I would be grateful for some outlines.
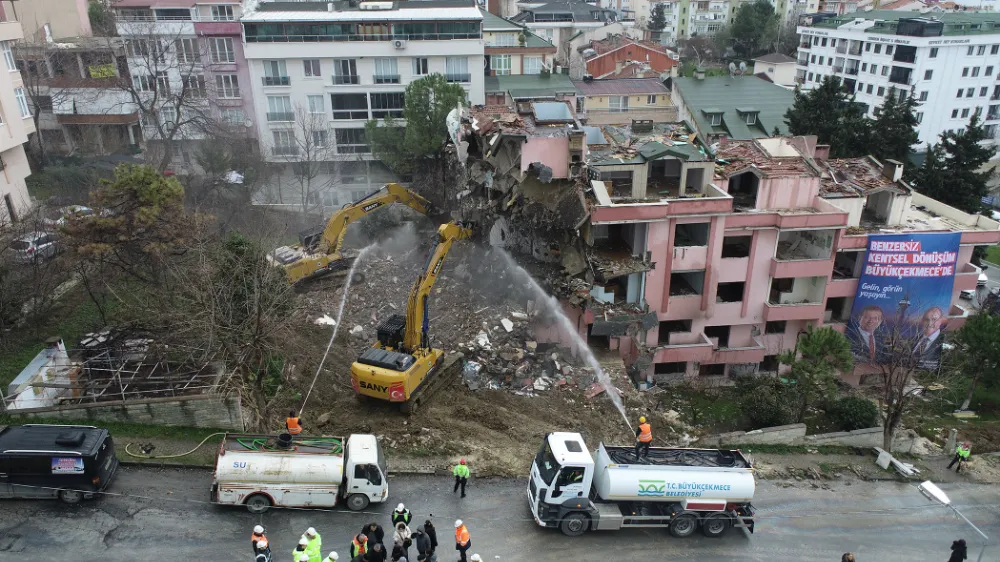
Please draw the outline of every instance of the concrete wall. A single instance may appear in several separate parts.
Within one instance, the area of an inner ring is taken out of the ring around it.
[[[812,435],[806,435],[806,426],[802,423],[764,428],[747,432],[738,431],[704,437],[698,440],[698,446],[711,447],[725,445],[774,444],[815,446],[826,445],[857,447],[881,447],[883,440],[883,427],[875,427],[846,432],[836,432]],[[894,436],[892,453],[906,453],[911,451],[916,437],[912,431],[900,431]]]
[[[99,422],[106,421],[153,424],[171,426],[229,429],[240,431],[245,431],[239,399],[235,396],[198,395],[173,398],[162,398],[125,402],[121,401],[25,409],[15,412],[20,416],[53,420],[58,419]]]

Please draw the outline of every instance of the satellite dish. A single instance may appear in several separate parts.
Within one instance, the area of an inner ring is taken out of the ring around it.
[[[731,76],[736,74],[736,67],[735,63],[731,62],[729,64],[729,71]]]
[[[741,61],[739,65],[739,70],[740,74],[742,74],[746,72],[747,66],[745,62]]]

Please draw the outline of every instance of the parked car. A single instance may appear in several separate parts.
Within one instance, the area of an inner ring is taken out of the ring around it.
[[[976,295],[976,291],[971,289],[967,289],[960,292],[960,298],[966,300],[972,300]]]
[[[985,273],[981,273],[978,277],[977,282],[977,286],[979,287],[987,285],[988,281],[989,281],[988,277]]]
[[[54,219],[48,219],[44,222],[51,226],[58,227],[64,226],[69,219],[80,217],[88,217],[96,214],[92,208],[80,205],[71,205],[62,207],[57,210],[58,217]]]
[[[58,244],[56,235],[52,233],[42,232],[31,232],[12,241],[11,246],[16,261],[20,263],[27,264],[46,259],[50,259],[56,255],[58,248]]]

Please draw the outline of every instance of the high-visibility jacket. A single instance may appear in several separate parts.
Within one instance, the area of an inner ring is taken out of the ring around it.
[[[300,550],[298,546],[296,546],[296,547],[293,551],[293,555],[292,562],[299,562],[302,554],[306,553],[305,549]]]
[[[637,438],[639,442],[648,443],[652,441],[652,436],[651,427],[649,423],[641,423],[639,427],[640,432]]]
[[[470,536],[469,532],[464,524],[457,528],[455,534],[456,540],[456,544],[462,547],[464,547],[468,545],[470,541]]]
[[[356,536],[352,540],[351,549],[351,553],[352,559],[360,555],[367,553],[367,542],[360,542]]]
[[[959,445],[956,450],[956,454],[963,460],[968,460],[971,453],[971,449],[963,446]]]
[[[287,417],[286,420],[286,428],[289,434],[293,435],[297,435],[302,432],[302,428],[299,422],[299,417]]]
[[[309,543],[306,548],[306,552],[309,556],[309,562],[321,562],[322,558],[321,549],[321,536],[317,533],[316,537],[312,539],[306,538]]]
[[[457,477],[464,478],[469,478],[470,472],[468,466],[460,464],[454,467],[453,471],[453,475]]]
[[[411,513],[409,509],[405,509],[402,512],[393,510],[391,517],[392,522],[394,526],[400,522],[402,522],[408,525],[411,521],[412,517]]]
[[[256,550],[256,548],[257,542],[264,538],[264,535],[255,533],[252,533],[251,538],[252,549]],[[266,543],[266,539],[264,539],[265,541]]]

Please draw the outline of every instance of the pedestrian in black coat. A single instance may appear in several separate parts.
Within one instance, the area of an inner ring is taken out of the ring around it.
[[[438,548],[438,540],[436,534],[436,530],[434,526],[430,520],[426,520],[423,527],[425,532],[430,540],[431,551],[436,551]]]
[[[382,543],[375,543],[375,546],[372,547],[365,556],[365,562],[385,562],[385,548],[382,547]]]
[[[383,555],[385,548],[383,540],[385,535],[383,527],[374,522],[368,524],[363,528],[362,532],[368,536],[369,542],[368,547],[370,552],[374,544],[378,544],[382,545]]]
[[[425,530],[424,525],[414,530],[411,537],[416,546],[418,556],[418,560],[422,560],[419,556],[425,556],[432,551],[431,541]]]
[[[952,552],[947,562],[962,562],[967,559],[967,547],[965,539],[960,539],[952,542],[951,548]]]

